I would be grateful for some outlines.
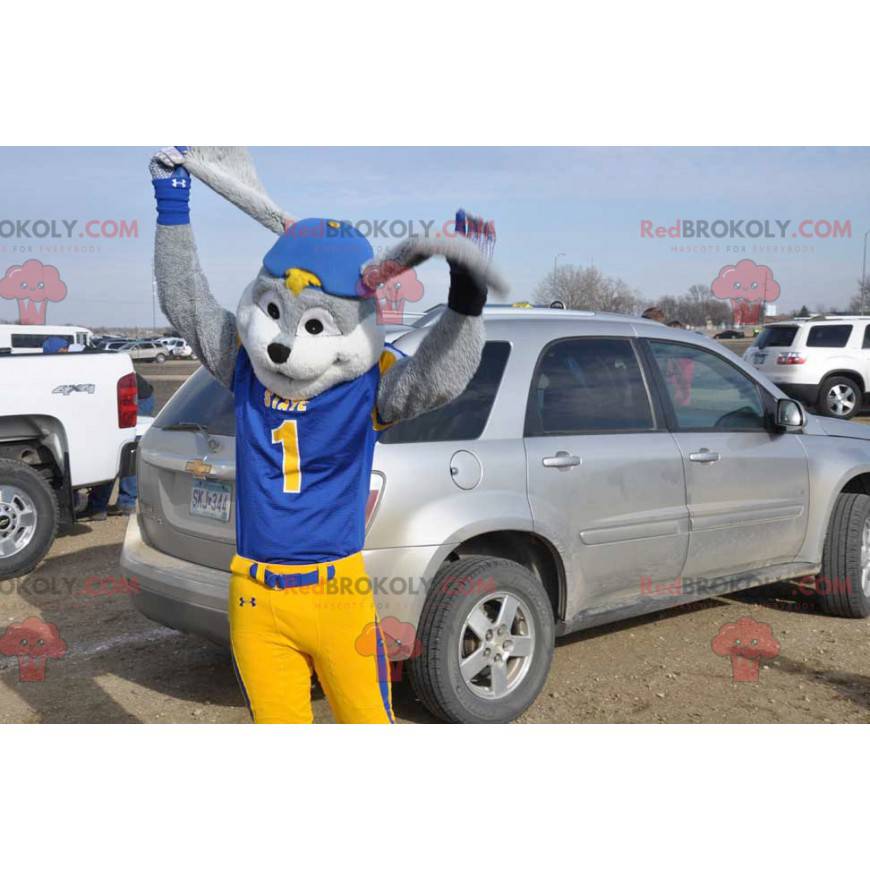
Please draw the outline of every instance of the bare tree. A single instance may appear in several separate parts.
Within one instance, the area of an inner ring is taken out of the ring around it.
[[[656,305],[665,312],[667,320],[678,320],[686,324],[694,326],[704,326],[708,320],[714,324],[727,323],[732,322],[732,312],[728,303],[714,297],[707,285],[694,284],[681,296],[665,295],[657,300]]]
[[[645,306],[644,300],[621,279],[607,276],[594,266],[586,267],[578,267],[565,265],[550,273],[539,284],[534,293],[534,299],[539,304],[548,305],[555,301],[561,301],[567,309],[605,311],[624,314],[638,314]]]
[[[856,292],[852,297],[849,304],[849,312],[853,314],[858,314],[870,312],[870,277],[864,282],[863,289],[860,279],[858,282],[858,288]]]

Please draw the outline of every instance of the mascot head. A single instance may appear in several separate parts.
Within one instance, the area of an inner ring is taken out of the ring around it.
[[[259,380],[273,392],[286,398],[310,398],[339,383],[359,377],[377,363],[385,342],[382,327],[378,324],[376,301],[362,282],[362,269],[373,260],[371,244],[350,224],[332,219],[306,219],[292,223],[266,255],[258,277],[248,286],[238,306],[237,321],[241,341]]]
[[[237,309],[237,322],[240,338],[260,382],[277,395],[291,399],[310,399],[332,386],[359,377],[377,363],[385,340],[377,318],[377,301],[362,281],[364,268],[391,262],[391,269],[411,269],[437,254],[478,273],[496,296],[506,297],[509,287],[477,247],[463,237],[413,238],[387,251],[376,262],[369,242],[349,223],[330,219],[295,220],[272,201],[258,178],[246,149],[234,147],[195,146],[185,150],[183,161],[186,170],[280,237],[266,255],[260,272],[245,291]]]

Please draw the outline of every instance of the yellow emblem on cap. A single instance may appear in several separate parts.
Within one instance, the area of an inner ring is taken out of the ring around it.
[[[295,295],[299,294],[308,286],[322,287],[322,282],[316,275],[308,271],[296,268],[290,268],[285,273],[285,287]]]

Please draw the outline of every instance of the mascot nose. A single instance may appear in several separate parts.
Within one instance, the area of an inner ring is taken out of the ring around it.
[[[291,350],[289,347],[279,343],[270,343],[267,348],[267,352],[270,359],[277,364],[283,364],[289,357]]]

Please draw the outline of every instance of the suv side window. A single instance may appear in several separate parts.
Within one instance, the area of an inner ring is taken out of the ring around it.
[[[807,347],[841,348],[846,346],[852,331],[852,325],[848,324],[838,324],[836,325],[826,325],[814,326],[810,328],[806,344]]]
[[[649,345],[668,394],[678,428],[692,430],[762,430],[766,428],[764,409],[758,386],[751,378],[717,354],[696,346],[657,340],[651,340]]]
[[[503,341],[490,341],[485,344],[480,365],[465,391],[450,403],[413,419],[400,422],[380,432],[379,442],[388,444],[429,442],[476,439],[480,437],[488,420],[510,352],[510,343]]]
[[[561,339],[544,348],[534,373],[527,407],[525,433],[527,437],[563,434],[588,434],[598,432],[625,432],[648,431],[656,427],[650,399],[641,367],[632,342],[626,338],[590,338]]]
[[[862,349],[870,349],[870,325],[865,327],[862,345]]]

